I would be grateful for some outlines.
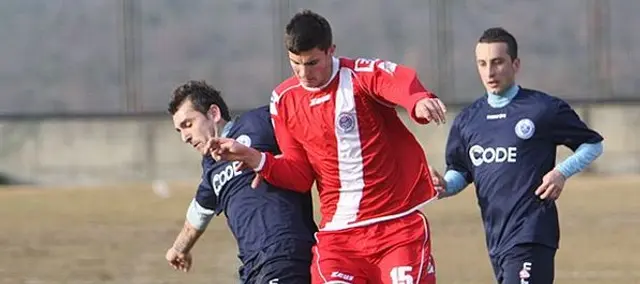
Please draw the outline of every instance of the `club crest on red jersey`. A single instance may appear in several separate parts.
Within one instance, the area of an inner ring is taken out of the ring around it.
[[[341,113],[338,117],[337,125],[340,130],[344,132],[351,132],[355,127],[356,122],[355,119],[355,115],[352,113]]]

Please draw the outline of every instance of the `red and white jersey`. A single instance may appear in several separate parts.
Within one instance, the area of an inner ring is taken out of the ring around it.
[[[427,120],[415,118],[414,108],[418,100],[435,96],[421,85],[414,70],[391,62],[381,60],[333,58],[333,76],[324,87],[311,89],[303,87],[295,77],[287,79],[274,90],[271,100],[271,110],[276,136],[282,155],[276,157],[266,153],[260,173],[271,184],[302,192],[309,191],[315,180],[320,199],[322,219],[320,225],[321,230],[339,230],[397,218],[413,212],[434,198],[436,194],[431,179],[425,154],[421,146],[399,117],[395,109],[396,105],[404,107],[418,123],[427,124]]]

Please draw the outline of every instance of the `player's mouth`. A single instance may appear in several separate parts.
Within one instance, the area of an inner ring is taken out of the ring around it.
[[[305,78],[301,79],[302,84],[306,85],[304,86],[309,86],[313,87],[314,83],[315,85],[315,81],[314,79],[310,79]]]
[[[499,86],[499,81],[495,80],[490,80],[488,81],[487,82],[487,86],[492,87],[490,88],[495,88]]]

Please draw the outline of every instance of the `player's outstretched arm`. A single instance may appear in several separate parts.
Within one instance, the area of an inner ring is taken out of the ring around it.
[[[441,198],[449,197],[457,194],[466,188],[473,180],[471,173],[471,167],[468,155],[466,153],[466,146],[467,144],[460,132],[462,118],[459,114],[452,124],[447,141],[445,153],[445,157],[447,168],[444,177],[438,175],[438,179],[441,181],[441,185],[438,197]]]
[[[190,251],[204,231],[203,230],[199,230],[194,227],[187,221],[185,221],[183,228],[177,237],[172,246],[167,252],[165,257],[168,262],[173,268],[184,272],[188,272],[192,265],[192,257]]]
[[[378,99],[395,105],[399,105],[406,109],[407,111],[415,121],[422,124],[426,124],[431,121],[440,124],[446,122],[446,107],[438,97],[430,91],[426,89],[420,81],[415,70],[406,66],[393,63],[388,61],[377,60],[357,59],[354,70],[358,73],[359,77],[370,94]]]
[[[270,153],[264,153],[252,148],[241,144],[233,139],[225,138],[217,138],[215,143],[211,144],[213,149],[212,154],[215,158],[241,162],[237,169],[250,168],[257,172],[256,177],[252,183],[251,187],[256,188],[260,180],[263,178],[271,184],[279,187],[299,192],[309,192],[314,181],[313,171],[306,158],[292,151],[285,147],[280,146],[283,154],[276,156]]]
[[[214,211],[203,207],[197,202],[196,197],[192,201],[187,211],[185,222],[181,231],[175,240],[171,248],[167,252],[165,257],[170,266],[177,270],[188,272],[192,265],[192,261],[191,250],[205,230],[208,224],[214,215]],[[198,192],[203,192],[200,187]]]
[[[284,105],[279,104],[281,96],[274,91],[272,95],[270,106],[270,111],[275,137],[282,154],[275,156],[269,153],[263,154],[259,167],[260,175],[272,184],[280,187],[289,189],[300,192],[306,192],[310,191],[315,179],[314,171],[308,159],[306,151],[298,141],[290,130],[286,122],[287,111]]]

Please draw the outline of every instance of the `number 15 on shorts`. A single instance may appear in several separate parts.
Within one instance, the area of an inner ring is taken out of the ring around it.
[[[411,273],[413,267],[409,266],[399,266],[391,269],[390,276],[391,276],[392,284],[414,284],[414,280],[410,273]]]

